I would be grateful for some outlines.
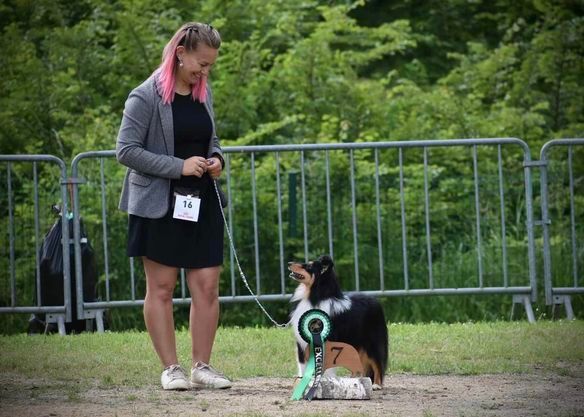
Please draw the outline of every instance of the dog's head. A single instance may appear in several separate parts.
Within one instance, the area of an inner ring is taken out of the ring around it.
[[[323,255],[316,260],[305,263],[289,262],[288,267],[290,273],[290,277],[300,283],[305,285],[307,288],[311,288],[320,278],[332,272],[334,265],[331,257],[327,255]]]

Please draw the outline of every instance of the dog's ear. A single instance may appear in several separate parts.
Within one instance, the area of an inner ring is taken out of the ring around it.
[[[331,257],[327,255],[324,255],[319,258],[319,263],[321,264],[321,268],[320,275],[322,275],[326,272],[333,266],[333,262]]]

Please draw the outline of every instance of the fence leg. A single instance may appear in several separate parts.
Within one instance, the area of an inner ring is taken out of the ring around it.
[[[57,322],[59,334],[62,336],[66,335],[65,322],[65,318],[63,315],[59,315],[58,317],[57,315]]]
[[[97,332],[100,333],[104,333],[104,327],[103,316],[104,310],[96,310],[95,315],[97,328]]]
[[[52,323],[57,323],[57,326],[59,334],[63,336],[66,335],[65,320],[65,315],[63,314],[47,314],[45,320],[47,324]]]
[[[532,307],[531,302],[528,295],[513,295],[513,301],[510,320],[513,320],[515,315],[515,308],[516,304],[522,304],[525,310],[527,317],[529,323],[534,323],[536,322]]]
[[[567,320],[573,320],[575,319],[573,310],[571,302],[571,296],[567,295],[554,295],[553,297],[552,314],[552,318],[555,318],[556,314],[556,306],[560,306],[563,305],[565,309],[566,317]]]

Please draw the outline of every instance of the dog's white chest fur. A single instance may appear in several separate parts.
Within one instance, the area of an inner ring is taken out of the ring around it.
[[[334,298],[327,299],[315,305],[305,298],[305,289],[304,285],[297,286],[297,288],[291,301],[300,301],[293,312],[290,322],[293,328],[296,340],[304,351],[307,345],[300,335],[298,328],[299,321],[302,315],[307,311],[311,309],[320,309],[326,313],[331,317],[343,313],[351,308],[351,301],[346,295],[342,299]]]

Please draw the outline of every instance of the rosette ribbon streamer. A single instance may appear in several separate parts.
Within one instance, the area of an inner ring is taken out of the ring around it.
[[[299,321],[299,333],[303,339],[310,347],[308,360],[303,377],[294,389],[291,399],[296,400],[304,399],[309,400],[313,399],[321,379],[324,372],[324,366],[325,342],[331,331],[331,320],[327,313],[319,309],[312,309],[305,312],[301,317]],[[313,379],[313,382],[309,389],[308,386]]]

